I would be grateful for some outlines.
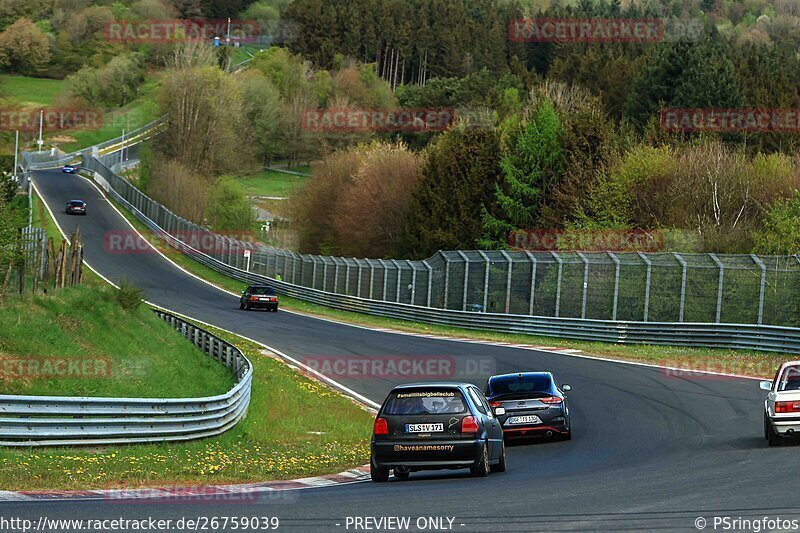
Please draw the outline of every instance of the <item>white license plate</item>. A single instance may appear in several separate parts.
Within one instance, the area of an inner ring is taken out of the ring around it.
[[[420,433],[441,432],[445,429],[443,423],[433,423],[431,424],[406,424],[406,433]]]
[[[269,301],[269,298],[265,297],[262,297],[258,299],[261,301]]]
[[[520,424],[540,424],[542,421],[538,416],[534,415],[530,415],[526,416],[516,416],[508,418],[507,424],[513,425]]]

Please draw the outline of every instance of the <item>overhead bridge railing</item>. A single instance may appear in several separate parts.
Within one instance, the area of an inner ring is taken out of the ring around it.
[[[147,140],[160,133],[166,128],[167,122],[166,117],[162,116],[137,129],[126,134],[85,149],[67,153],[58,153],[49,151],[33,152],[22,152],[22,163],[26,171],[44,170],[56,168],[73,163],[78,163],[84,155],[95,156],[101,156],[116,152]]]
[[[207,331],[164,311],[153,311],[211,357],[231,370],[235,378],[235,385],[227,392],[217,396],[198,398],[115,398],[0,395],[0,445],[9,446],[83,445],[157,442],[189,440],[221,434],[234,426],[245,416],[250,400],[252,377],[252,364],[239,349]]]
[[[473,262],[434,264],[434,258],[424,261],[386,261],[301,255],[219,235],[183,219],[148,197],[95,158],[86,158],[84,167],[95,172],[95,180],[118,202],[169,245],[205,265],[232,278],[249,283],[269,282],[282,294],[337,309],[412,321],[475,329],[628,344],[652,344],[747,349],[800,354],[800,328],[760,324],[763,318],[769,272],[760,258],[756,269],[730,267],[726,276],[743,278],[741,287],[754,289],[741,304],[753,307],[752,324],[706,321],[653,320],[658,308],[652,300],[675,297],[651,290],[650,278],[665,275],[664,270],[671,268],[663,254],[646,255],[647,277],[641,275],[645,296],[644,305],[636,300],[629,290],[620,290],[619,271],[611,268],[614,289],[600,298],[607,303],[613,303],[615,316],[631,315],[630,307],[636,307],[635,313],[650,314],[650,320],[615,320],[586,318],[589,262],[585,255],[577,277],[584,284],[573,287],[564,284],[567,267],[563,259],[549,263],[533,261],[521,274],[530,285],[515,293],[513,272],[509,261],[499,263],[497,269],[502,280],[502,289],[490,296],[485,290],[491,275],[492,261],[486,261],[483,268],[475,268]],[[688,262],[681,257],[680,267],[668,274],[677,279],[679,298],[671,309],[684,320],[688,293],[709,289],[687,285]],[[723,292],[716,270],[708,270],[714,281],[708,302],[712,316],[719,317],[723,298],[743,298],[741,294]],[[545,316],[513,312],[514,309],[535,310],[536,298],[555,300],[550,310],[556,314],[576,313],[579,317]],[[787,272],[794,276],[797,256],[766,259],[788,263]],[[489,258],[489,253],[510,256],[509,252],[439,252],[464,256],[472,254]],[[799,298],[795,284],[784,295],[790,308]],[[488,312],[490,300],[496,300],[505,312]],[[619,256],[614,254],[617,269],[628,267]],[[741,261],[757,262],[746,256],[735,256]],[[472,299],[470,291],[480,296]]]

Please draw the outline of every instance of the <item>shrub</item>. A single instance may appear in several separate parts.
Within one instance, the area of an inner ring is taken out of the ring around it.
[[[116,301],[124,311],[132,311],[138,308],[141,304],[143,299],[143,292],[127,280],[123,279],[121,282],[119,287],[116,291]]]

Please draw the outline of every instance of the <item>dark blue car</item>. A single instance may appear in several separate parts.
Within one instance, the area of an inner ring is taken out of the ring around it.
[[[546,437],[559,437],[565,440],[571,439],[572,431],[568,402],[565,393],[571,390],[571,386],[564,384],[559,388],[551,372],[525,372],[492,376],[488,379],[484,392],[490,406],[496,410],[501,409],[504,414],[497,416],[506,438],[517,437],[526,437],[538,435]]]
[[[371,476],[373,481],[386,482],[392,469],[396,479],[407,479],[412,471],[469,468],[474,476],[486,476],[491,471],[503,472],[506,468],[506,456],[502,428],[497,418],[479,389],[473,385],[464,383],[419,383],[396,386],[387,397],[376,417],[371,445]]]
[[[76,173],[78,168],[76,165],[68,164],[62,167],[62,173],[70,173],[74,174]]]

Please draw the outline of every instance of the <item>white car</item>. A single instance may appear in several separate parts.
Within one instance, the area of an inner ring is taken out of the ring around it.
[[[760,386],[762,390],[770,391],[765,401],[764,424],[764,434],[770,446],[777,446],[785,437],[800,436],[800,361],[786,362],[779,368],[774,381],[761,381]]]

